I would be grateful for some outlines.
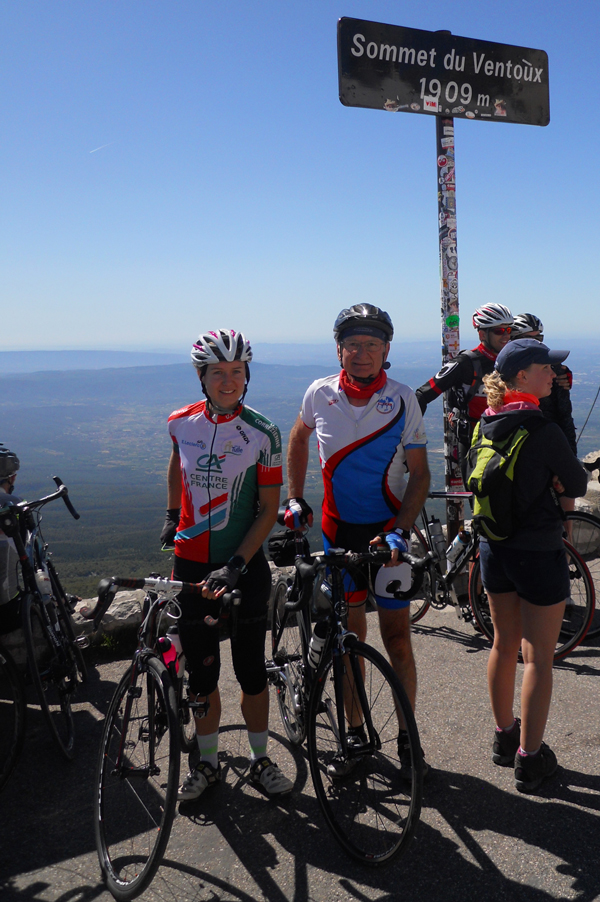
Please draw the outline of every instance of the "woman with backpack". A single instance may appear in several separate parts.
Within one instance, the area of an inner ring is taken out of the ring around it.
[[[536,339],[518,339],[506,345],[498,355],[493,373],[484,379],[489,406],[481,418],[481,435],[494,442],[504,442],[522,426],[528,433],[515,462],[513,489],[514,530],[500,542],[481,534],[480,551],[482,581],[489,598],[495,638],[488,665],[488,687],[496,726],[492,757],[495,765],[514,766],[516,786],[520,792],[535,792],[543,780],[556,772],[557,760],[553,751],[542,741],[551,701],[553,656],[570,590],[568,564],[563,542],[563,526],[557,494],[579,497],[586,493],[587,476],[559,426],[546,420],[539,409],[539,400],[550,395],[555,374],[551,367],[567,358],[569,351],[552,351]],[[521,721],[512,713],[519,647],[523,653],[524,665],[521,699]]]

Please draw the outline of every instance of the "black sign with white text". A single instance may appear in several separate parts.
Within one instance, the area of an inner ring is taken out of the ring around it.
[[[343,17],[338,24],[339,97],[342,103],[349,106],[428,114],[545,126],[550,120],[549,101],[548,57],[545,51],[461,37],[447,32],[432,32]]]

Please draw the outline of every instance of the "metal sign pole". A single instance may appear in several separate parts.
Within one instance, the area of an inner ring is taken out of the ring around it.
[[[438,180],[438,207],[441,311],[442,365],[456,357],[460,349],[459,322],[458,273],[456,203],[454,124],[454,119],[437,116],[436,121],[436,149]],[[449,412],[447,393],[444,393],[443,401],[444,419],[444,438],[445,484],[447,490],[461,490],[463,486],[458,457],[457,433],[449,428]],[[448,500],[446,505],[447,539],[450,544],[463,522],[463,503]]]

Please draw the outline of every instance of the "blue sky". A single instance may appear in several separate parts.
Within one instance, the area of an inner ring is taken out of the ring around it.
[[[364,300],[387,308],[402,339],[438,339],[440,323],[436,192],[435,125],[431,117],[343,107],[338,100],[336,19],[346,16],[542,49],[549,54],[551,123],[547,128],[456,120],[456,154],[459,285],[464,345],[472,345],[471,310],[485,301],[505,302],[516,312],[535,312],[545,320],[547,336],[600,336],[598,308],[598,181],[595,176],[600,134],[597,100],[600,5],[596,0],[565,2],[457,0],[453,3],[356,0],[255,1],[151,0],[5,0],[0,7],[0,67],[3,101],[0,165],[1,206],[0,253],[3,319],[0,350],[43,348],[187,348],[200,330],[221,326],[243,329],[253,341],[330,341],[332,321],[341,307]]]

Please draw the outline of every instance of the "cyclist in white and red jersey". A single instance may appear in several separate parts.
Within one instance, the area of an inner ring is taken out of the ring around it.
[[[483,377],[492,373],[497,355],[511,339],[513,316],[506,306],[499,304],[487,304],[477,309],[473,315],[473,327],[477,330],[480,343],[476,348],[462,351],[453,359],[444,365],[438,373],[417,389],[415,393],[421,409],[424,415],[429,404],[448,391],[449,409],[459,411],[454,415],[453,424],[457,431],[459,461],[464,474],[464,463],[469,449],[474,428],[487,406],[487,399],[484,392]]]
[[[289,489],[287,524],[295,528],[310,521],[312,513],[302,497],[307,467],[310,435],[316,431],[324,483],[322,530],[325,548],[340,547],[359,552],[367,550],[371,544],[385,540],[392,549],[392,562],[395,566],[399,551],[407,551],[411,528],[427,496],[429,479],[422,414],[411,388],[386,377],[386,362],[394,329],[388,314],[371,304],[359,304],[340,312],[333,329],[342,373],[312,382],[304,397],[301,412],[290,434],[287,461]],[[416,694],[416,672],[410,637],[409,602],[396,600],[386,587],[396,575],[388,568],[372,575],[382,638],[393,667],[400,678],[414,708]],[[368,631],[365,611],[366,583],[358,585],[348,578],[345,586],[350,607],[347,627],[364,640]],[[411,757],[405,733],[400,731],[398,748],[403,776],[411,776]],[[345,776],[332,765],[328,769],[332,777]],[[365,738],[359,733],[352,740],[359,745]]]
[[[173,444],[168,470],[168,510],[160,541],[176,545],[173,578],[195,583],[204,582],[203,597],[181,594],[178,599],[182,614],[179,623],[180,637],[190,672],[191,698],[208,703],[207,715],[195,718],[200,759],[190,770],[178,793],[179,800],[194,800],[219,780],[218,737],[221,709],[218,685],[220,669],[219,630],[206,624],[205,617],[218,619],[220,595],[237,587],[243,596],[237,615],[237,629],[231,640],[233,667],[241,689],[241,707],[247,728],[251,755],[251,778],[271,797],[291,792],[292,784],[267,755],[269,697],[264,656],[267,611],[272,579],[262,546],[276,520],[282,476],[281,441],[278,427],[244,404],[250,373],[251,347],[242,333],[223,329],[200,335],[191,353],[206,399],[175,411],[169,418],[169,430]]]

